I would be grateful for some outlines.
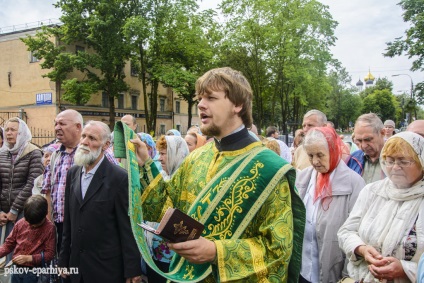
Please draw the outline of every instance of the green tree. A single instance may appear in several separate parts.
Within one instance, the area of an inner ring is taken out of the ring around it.
[[[200,15],[195,14],[198,8],[195,0],[185,0],[181,1],[171,0],[148,0],[138,2],[136,15],[129,20],[125,28],[126,38],[131,42],[132,52],[132,62],[138,68],[144,96],[147,130],[155,133],[158,102],[158,91],[160,83],[173,88],[177,95],[188,101],[190,114],[193,105],[194,83],[199,74],[204,70],[206,63],[213,56],[207,41],[209,33],[207,24],[212,18],[211,11],[206,11]],[[201,21],[203,16],[205,21]]]
[[[424,22],[424,15],[423,2],[418,0],[401,0],[398,5],[400,5],[404,11],[403,16],[403,20],[409,23],[409,27],[405,32],[405,37],[402,36],[394,39],[394,41],[386,43],[387,45],[386,52],[382,55],[389,57],[399,56],[404,54],[413,59],[411,70],[414,71],[424,71],[424,28],[423,30]],[[424,102],[424,83],[422,81],[416,85],[415,92],[419,105]]]
[[[382,121],[389,119],[395,119],[396,112],[399,108],[398,102],[395,97],[387,88],[383,90],[376,90],[363,99],[363,104],[362,113],[367,113],[372,112],[376,114],[380,117]]]
[[[385,77],[383,78],[378,78],[376,81],[375,85],[365,88],[360,94],[361,97],[364,98],[368,96],[368,95],[372,93],[376,90],[384,90],[386,89],[390,91],[391,93],[393,90],[393,83]]]
[[[215,53],[214,48],[216,41],[216,24],[213,18],[215,12],[211,10],[207,10],[199,13],[188,13],[184,11],[178,16],[178,20],[172,23],[174,26],[168,29],[165,37],[167,42],[164,44],[169,47],[164,50],[164,55],[167,59],[167,63],[163,65],[161,80],[166,86],[172,87],[177,96],[187,102],[188,106],[188,121],[187,128],[191,127],[192,115],[192,110],[197,100],[195,96],[195,83],[198,77],[214,66],[213,59]]]
[[[327,99],[327,110],[326,114],[328,119],[334,122],[336,129],[340,127],[347,128],[348,126],[349,119],[345,119],[346,109],[342,107],[342,105],[347,96],[351,94],[351,89],[346,87],[351,82],[351,78],[345,68],[341,67],[340,62],[335,62],[334,66],[334,70],[331,70],[329,74],[328,79],[331,85],[332,90],[328,92]],[[357,109],[360,110],[361,108]]]
[[[40,59],[46,59],[41,68],[54,68],[47,76],[57,82],[62,83],[65,90],[63,98],[70,102],[78,104],[85,104],[89,99],[91,95],[100,91],[105,93],[109,96],[110,127],[114,127],[115,115],[115,98],[128,89],[123,69],[130,56],[130,47],[123,34],[123,28],[127,19],[133,14],[135,6],[132,0],[117,0],[113,1],[103,0],[61,0],[54,5],[62,10],[61,20],[63,24],[55,27],[46,28],[35,36],[23,40],[29,50],[34,51]],[[65,53],[62,47],[54,46],[52,38],[69,46],[80,44],[85,47],[84,51],[69,52]],[[75,70],[79,72],[81,79],[69,78],[69,74]]]
[[[331,59],[329,48],[335,41],[334,30],[336,23],[332,20],[327,7],[316,1],[308,1],[298,0],[294,1],[282,0],[265,1],[251,0],[224,0],[222,4],[223,14],[228,18],[225,28],[225,40],[222,46],[222,61],[243,72],[250,82],[254,93],[254,121],[260,129],[264,123],[280,124],[286,132],[287,122],[299,119],[308,107],[324,108],[325,94],[330,88],[326,80],[326,68]]]
[[[341,104],[341,113],[340,124],[342,128],[346,128],[349,127],[354,124],[356,120],[362,113],[362,109],[363,105],[362,100],[359,95],[355,94],[353,90],[351,89],[350,91],[345,94]]]

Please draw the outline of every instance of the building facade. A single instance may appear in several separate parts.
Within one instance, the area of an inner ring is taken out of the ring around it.
[[[58,84],[43,76],[51,70],[41,70],[40,61],[28,51],[26,46],[20,38],[36,35],[37,28],[32,28],[0,34],[0,127],[11,116],[19,116],[25,120],[30,128],[45,131],[54,131],[54,126],[53,122],[56,115],[64,109],[75,109],[83,115],[84,121],[93,120],[98,120],[109,124],[109,103],[107,94],[103,93],[93,94],[88,102],[83,106],[73,105],[61,98],[63,91]],[[188,106],[187,102],[179,98],[171,89],[160,86],[158,97],[157,122],[156,135],[164,134],[169,129],[176,129],[185,134],[188,127]],[[129,91],[121,94],[115,101],[116,121],[126,114],[135,116],[139,126],[138,131],[147,132],[145,117],[142,86],[136,74],[131,72],[130,61],[125,67],[126,82],[129,86]],[[66,46],[66,52],[77,52],[85,47],[79,44]],[[192,125],[199,125],[197,107],[193,107],[192,114]],[[78,77],[78,73],[70,74],[70,77]]]

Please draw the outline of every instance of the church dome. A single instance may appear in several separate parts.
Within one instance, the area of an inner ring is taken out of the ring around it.
[[[375,77],[371,74],[370,70],[367,75],[367,76],[364,77],[364,80],[366,84],[373,84],[373,83],[375,79]]]

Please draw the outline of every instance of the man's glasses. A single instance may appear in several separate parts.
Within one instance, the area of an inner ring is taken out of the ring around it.
[[[385,160],[381,163],[387,167],[390,168],[394,166],[395,164],[400,167],[403,168],[411,167],[414,162],[415,164],[415,161],[411,160]]]

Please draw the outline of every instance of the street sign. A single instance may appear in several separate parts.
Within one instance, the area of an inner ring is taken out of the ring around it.
[[[36,105],[41,105],[52,104],[52,93],[50,92],[46,93],[40,93],[36,94]]]

